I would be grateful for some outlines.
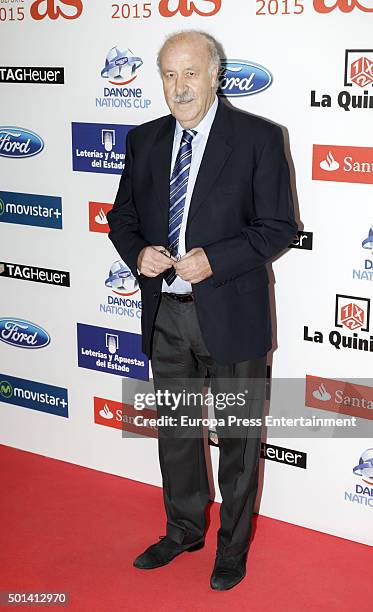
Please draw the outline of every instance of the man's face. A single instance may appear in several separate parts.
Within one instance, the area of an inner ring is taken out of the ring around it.
[[[206,114],[213,102],[215,95],[215,86],[218,70],[215,66],[210,73],[210,58],[206,42],[199,37],[186,37],[168,43],[162,51],[160,64],[164,93],[167,104],[172,114],[180,123],[184,129],[190,129],[198,125]]]

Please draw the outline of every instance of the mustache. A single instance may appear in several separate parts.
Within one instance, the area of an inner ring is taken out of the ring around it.
[[[196,99],[196,97],[193,93],[186,91],[182,93],[183,94],[173,96],[172,100],[176,103],[185,103],[190,102]]]

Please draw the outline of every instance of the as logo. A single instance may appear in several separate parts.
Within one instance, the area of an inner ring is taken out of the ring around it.
[[[313,4],[316,11],[320,13],[329,13],[337,8],[341,11],[345,13],[349,13],[356,8],[364,12],[373,12],[373,5],[371,0],[314,0]]]
[[[39,21],[47,17],[53,20],[55,20],[61,17],[71,20],[80,17],[83,11],[83,7],[82,0],[35,0],[30,7],[30,13],[32,18]]]
[[[161,16],[166,17],[172,17],[179,13],[184,17],[189,17],[194,13],[198,14],[198,15],[207,17],[215,15],[220,11],[222,0],[197,0],[193,1],[187,0],[160,0],[159,9]]]
[[[3,398],[8,398],[12,397],[13,393],[13,389],[11,385],[8,381],[3,380],[1,381],[0,382],[0,396],[5,397]]]

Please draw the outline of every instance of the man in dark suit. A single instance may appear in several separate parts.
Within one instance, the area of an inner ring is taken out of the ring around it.
[[[219,68],[219,55],[215,41],[208,35],[189,31],[170,36],[161,49],[158,60],[166,101],[172,113],[133,129],[128,135],[126,147],[126,165],[113,208],[108,216],[111,240],[138,280],[142,291],[142,350],[151,358],[155,387],[162,389],[201,391],[206,371],[211,378],[211,389],[213,393],[250,390],[244,404],[226,408],[224,424],[217,427],[220,448],[219,483],[222,496],[216,558],[210,584],[213,589],[224,590],[234,587],[245,575],[253,509],[257,490],[260,443],[260,430],[250,434],[247,426],[235,430],[227,426],[228,415],[260,419],[263,413],[266,357],[272,343],[266,263],[290,243],[297,229],[290,190],[288,166],[284,155],[281,129],[260,118],[237,111],[223,104],[216,96]],[[206,506],[210,497],[201,428],[192,424],[187,433],[179,426],[159,428],[159,455],[167,520],[167,534],[134,561],[136,568],[149,569],[165,565],[182,552],[196,550],[204,545]],[[189,405],[178,405],[179,417],[198,413]],[[171,415],[169,407],[158,406],[158,415]]]

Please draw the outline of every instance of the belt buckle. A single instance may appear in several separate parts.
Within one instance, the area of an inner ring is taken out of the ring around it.
[[[193,301],[193,294],[191,293],[187,293],[185,294],[178,294],[180,295],[176,298],[179,299],[182,303]]]
[[[176,293],[169,292],[165,292],[165,295],[169,297],[169,298],[182,303],[193,301],[193,293],[178,294]]]

